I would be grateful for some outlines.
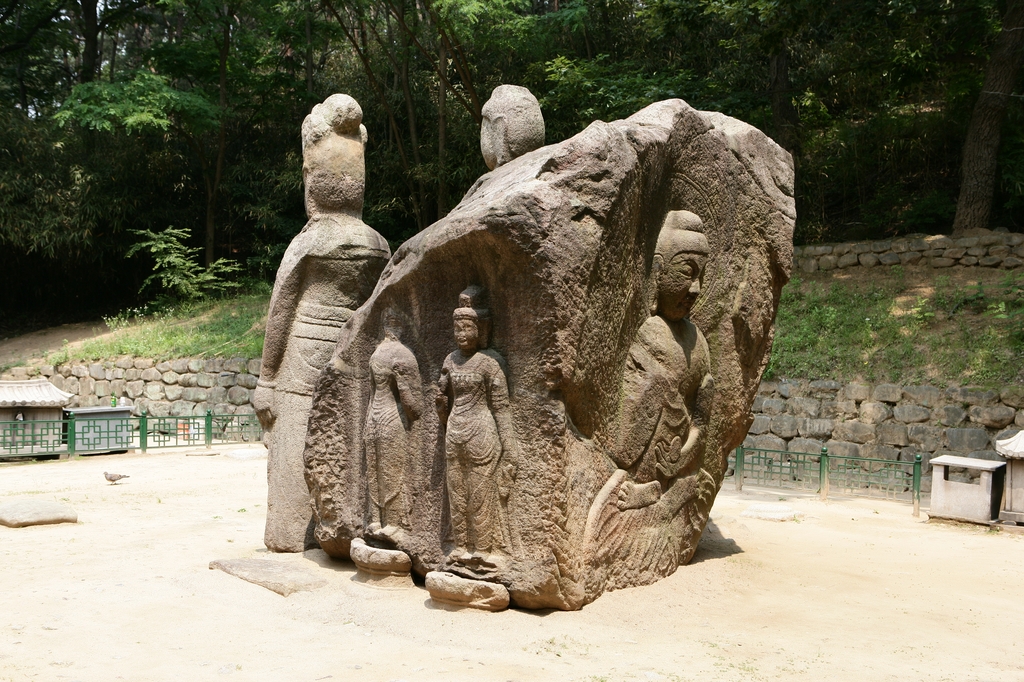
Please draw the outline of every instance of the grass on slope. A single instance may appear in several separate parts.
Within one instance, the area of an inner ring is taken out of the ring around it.
[[[937,271],[929,267],[859,268],[794,277],[784,290],[776,322],[776,338],[765,378],[829,378],[833,379],[992,386],[1024,382],[1024,274],[978,268]],[[71,359],[110,359],[122,355],[163,359],[200,356],[261,357],[269,290],[224,299],[183,306],[167,312],[130,319],[127,313],[106,321],[114,332],[69,346],[47,358],[51,365]]]
[[[776,337],[766,377],[823,378],[911,383],[998,385],[1024,381],[1024,275],[984,269],[938,271],[922,267],[904,269],[897,265],[887,272],[881,268],[857,268],[832,274],[821,273],[793,279],[784,290],[776,322]]]
[[[74,359],[88,360],[109,359],[124,355],[152,358],[158,360],[185,357],[212,356],[258,358],[262,353],[269,292],[259,292],[223,299],[180,305],[170,310],[149,315],[138,316],[139,311],[128,311],[106,321],[112,332],[62,349],[46,358],[49,363],[55,364]]]

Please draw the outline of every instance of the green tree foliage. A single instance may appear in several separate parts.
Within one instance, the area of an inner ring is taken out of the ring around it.
[[[271,279],[285,247],[303,224],[299,127],[312,105],[334,92],[348,92],[361,103],[369,135],[364,220],[396,244],[445,215],[484,171],[478,137],[480,107],[497,84],[527,85],[542,101],[549,143],[573,136],[596,119],[615,120],[660,99],[679,96],[698,109],[719,110],[760,127],[793,153],[797,170],[798,242],[950,230],[960,181],[960,161],[967,127],[1001,24],[1006,0],[343,0],[110,0],[0,0],[0,269],[9,277],[35,283],[28,290],[2,289],[0,309],[59,299],[80,311],[101,300],[110,310],[125,306],[148,275],[145,264],[123,256],[139,238],[131,229],[158,232],[171,223],[195,235],[185,246],[202,249],[207,265],[224,256],[243,264],[249,276]],[[992,221],[1024,229],[1024,84],[1019,83],[1007,107]]]
[[[141,251],[148,251],[154,261],[153,272],[144,282],[140,290],[155,290],[157,302],[169,304],[197,301],[238,287],[239,283],[224,279],[240,270],[237,263],[222,258],[203,268],[196,259],[201,249],[187,246],[182,242],[187,242],[191,235],[188,229],[177,229],[172,226],[159,233],[148,230],[134,230],[130,231],[139,239],[124,255],[130,257]]]

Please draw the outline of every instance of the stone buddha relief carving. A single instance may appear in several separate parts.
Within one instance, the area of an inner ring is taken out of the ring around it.
[[[366,539],[397,547],[409,528],[410,501],[408,488],[409,461],[418,449],[413,431],[413,422],[421,417],[422,389],[417,360],[410,349],[400,341],[404,323],[397,311],[389,307],[382,316],[384,338],[370,357],[370,396],[363,433],[369,493],[369,523],[366,529]]]
[[[490,312],[484,305],[484,289],[474,286],[460,293],[459,306],[453,313],[455,338],[459,348],[444,359],[438,386],[437,407],[444,440],[447,467],[446,480],[454,546],[445,561],[451,568],[462,568],[475,573],[495,570],[510,544],[505,505],[515,476],[518,447],[511,420],[504,357],[487,347]]]
[[[591,561],[604,566],[614,587],[619,572],[665,574],[679,564],[681,548],[659,534],[646,532],[675,516],[698,497],[717,492],[711,476],[702,469],[707,429],[713,403],[714,388],[708,344],[701,330],[688,318],[700,292],[710,250],[701,219],[689,211],[670,211],[661,226],[653,262],[651,315],[641,326],[630,348],[623,377],[622,398],[609,456],[620,469],[614,472],[591,507],[584,536]]]

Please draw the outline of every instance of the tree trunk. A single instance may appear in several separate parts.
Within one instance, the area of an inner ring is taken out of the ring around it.
[[[776,142],[792,154],[796,163],[800,149],[799,136],[799,118],[796,110],[792,103],[792,94],[788,71],[788,56],[783,46],[778,51],[770,56],[769,63],[770,89],[773,120],[774,136]]]
[[[306,39],[305,62],[305,72],[307,89],[307,93],[310,97],[310,102],[306,112],[308,112],[314,104],[312,101],[314,92],[313,89],[313,56],[312,33],[312,12],[308,2],[305,11],[305,33]]]
[[[437,218],[441,219],[447,212],[447,190],[445,161],[446,147],[446,80],[439,77],[438,84],[438,178],[437,201]],[[447,69],[447,55],[443,41],[439,41],[439,55],[440,69]]]
[[[117,40],[117,33],[116,31],[112,39],[111,54],[109,69],[109,80],[114,83],[115,73],[115,64],[116,60],[118,43]]]
[[[1002,30],[996,41],[986,72],[983,86],[970,120],[964,145],[961,172],[961,186],[953,228],[953,236],[961,235],[967,230],[988,227],[995,184],[1001,133],[1005,110],[1024,57],[1024,0],[1009,0],[1002,24]]]
[[[219,52],[219,101],[221,116],[218,134],[218,147],[213,180],[208,195],[206,218],[205,261],[207,268],[215,261],[215,216],[220,185],[222,177],[226,150],[227,102],[227,87],[226,64],[230,47],[230,8],[224,7],[224,24],[222,32],[222,39]]]
[[[409,78],[410,44],[408,33],[403,33],[402,48],[402,60],[400,64],[400,80],[406,107],[407,120],[410,136],[410,143],[418,192],[413,201],[413,206],[417,221],[418,232],[422,230],[428,225],[424,213],[425,186],[422,177],[422,164],[420,155],[416,113]],[[404,14],[404,3],[401,8]]]
[[[412,174],[405,148],[400,132],[396,114],[385,91],[385,87],[374,73],[369,58],[368,35],[369,31],[368,25],[360,20],[358,31],[354,26],[350,28],[334,5],[330,0],[324,0],[324,5],[337,21],[363,65],[365,74],[372,89],[377,96],[378,102],[387,115],[389,126],[389,141],[395,144],[404,173],[403,177],[413,202],[415,202],[415,189],[412,183]],[[397,89],[398,70],[397,66],[393,74],[394,82],[392,89]],[[381,45],[385,44],[374,31],[375,36]]]
[[[27,91],[24,77],[25,55],[24,48],[19,53],[16,68],[16,76],[19,87],[19,99],[23,115],[28,116],[28,112]],[[22,14],[22,10],[20,6],[17,11],[16,24],[16,28],[20,29]]]
[[[95,78],[98,56],[98,37],[99,31],[97,10],[98,0],[80,0],[80,15],[83,44],[82,63],[79,77],[80,83],[91,82]]]

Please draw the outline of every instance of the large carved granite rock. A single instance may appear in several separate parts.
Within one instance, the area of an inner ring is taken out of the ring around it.
[[[515,157],[482,177],[448,216],[405,243],[392,257],[373,294],[345,325],[335,351],[317,382],[305,453],[306,475],[315,510],[317,540],[331,556],[346,557],[353,538],[409,554],[414,572],[503,585],[515,606],[577,609],[606,590],[650,583],[670,574],[693,556],[724,473],[727,454],[743,440],[750,422],[749,410],[770,350],[777,304],[792,264],[793,172],[790,156],[758,130],[720,114],[696,111],[678,99],[653,104],[624,121],[596,122],[569,140]],[[373,458],[389,461],[388,483],[369,481]],[[459,591],[436,579],[438,599],[459,602]],[[377,397],[387,385],[391,396],[383,410]],[[394,319],[406,320],[396,335]]]
[[[362,112],[357,102],[347,95],[335,94],[314,108],[302,125],[303,172],[308,223],[289,245],[277,274],[268,315],[261,374],[253,401],[265,432],[264,440],[268,447],[268,503],[265,544],[272,551],[297,552],[314,546],[311,501],[304,477],[302,454],[315,380],[333,352],[342,326],[371,293],[391,253],[385,240],[361,220],[365,176],[364,161],[365,129],[361,124]]]

